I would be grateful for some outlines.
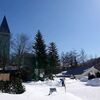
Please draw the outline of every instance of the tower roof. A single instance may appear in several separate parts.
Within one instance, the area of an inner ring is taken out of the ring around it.
[[[10,33],[10,30],[5,16],[4,17],[1,24],[0,28],[0,32]]]

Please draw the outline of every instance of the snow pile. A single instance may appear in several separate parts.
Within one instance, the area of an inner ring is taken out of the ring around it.
[[[59,78],[55,78],[54,80],[48,80],[44,81],[32,82],[28,83],[31,85],[39,85],[46,86],[44,85],[51,86],[59,86],[57,87],[61,86],[61,82]]]
[[[85,82],[89,81],[88,80],[88,77],[86,76],[82,76],[84,77],[80,78],[80,81]]]
[[[95,78],[91,80],[89,80],[87,81],[87,85],[96,86],[100,86],[100,78]]]
[[[49,80],[45,82],[46,85],[53,86],[59,86],[57,87],[61,86],[61,82],[59,78],[54,78],[54,80]]]

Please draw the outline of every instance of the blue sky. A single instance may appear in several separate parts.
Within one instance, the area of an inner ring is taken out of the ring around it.
[[[6,15],[9,25],[12,34],[25,33],[31,38],[29,39],[33,39],[35,34],[37,31],[39,29],[43,35],[45,40],[47,44],[50,42],[54,41],[56,43],[60,53],[63,51],[66,52],[74,49],[79,51],[82,47],[89,55],[95,55],[100,56],[100,0],[0,0],[0,22],[1,22],[4,15]]]

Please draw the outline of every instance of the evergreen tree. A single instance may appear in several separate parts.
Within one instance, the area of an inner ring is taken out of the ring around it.
[[[47,57],[46,50],[46,46],[41,33],[39,32],[41,31],[38,31],[35,37],[35,41],[33,46],[33,50],[35,58],[35,66],[36,64],[35,68],[38,69],[40,75],[41,71],[43,72],[44,71],[45,73],[47,66]]]
[[[49,68],[49,73],[51,74],[56,73],[56,68],[59,64],[59,58],[56,46],[54,42],[51,42],[49,47],[48,50],[48,62],[49,66],[48,70]]]

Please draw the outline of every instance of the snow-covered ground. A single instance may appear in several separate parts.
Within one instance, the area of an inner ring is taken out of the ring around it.
[[[69,82],[67,84],[67,92],[74,94],[74,95],[79,97],[83,100],[100,100],[99,97],[100,99],[100,84],[98,86],[98,81],[100,83],[100,79],[95,79],[85,82],[80,82],[79,80],[73,81],[75,82],[70,82],[70,79]],[[94,84],[95,84],[95,86],[91,85]]]
[[[97,79],[86,82],[82,82],[78,80],[74,80],[70,79],[67,78],[65,82],[66,84],[66,93],[64,87],[62,87],[61,88],[59,79],[56,78],[54,81],[49,81],[51,80],[42,82],[41,81],[37,82],[24,83],[24,84],[26,88],[26,92],[25,92],[22,94],[18,95],[12,94],[0,93],[0,100],[99,100],[100,96],[100,86],[98,83],[97,85],[99,85],[99,86],[96,86],[96,84],[97,83],[100,81],[100,79]],[[49,92],[49,88],[51,88],[52,87],[57,89],[57,92],[55,92],[52,94],[48,96]],[[95,84],[95,86],[91,84],[91,83]]]

